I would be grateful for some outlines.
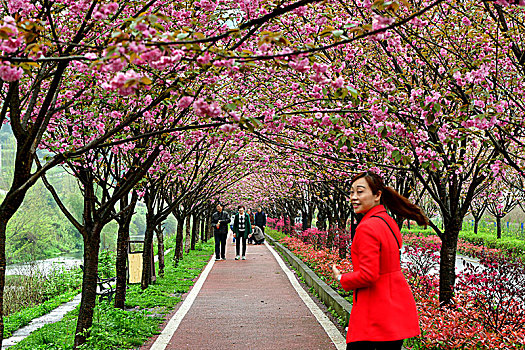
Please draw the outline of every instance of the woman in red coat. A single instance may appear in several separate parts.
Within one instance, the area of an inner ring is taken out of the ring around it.
[[[396,223],[387,213],[385,207],[394,213],[416,221],[419,225],[428,225],[428,219],[418,207],[411,203],[391,187],[385,187],[381,178],[373,172],[364,172],[353,178],[351,186],[351,202],[355,213],[364,215],[356,230],[351,249],[351,254],[354,271],[343,274],[333,265],[333,277],[338,279],[345,290],[354,290],[352,307],[347,334],[347,349],[354,350],[359,349],[375,350],[383,349],[393,350],[402,348],[403,340],[420,334],[417,311],[414,299],[400,268],[400,252],[402,237]]]

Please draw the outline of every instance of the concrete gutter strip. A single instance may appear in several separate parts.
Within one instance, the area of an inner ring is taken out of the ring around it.
[[[301,275],[308,286],[314,288],[314,289],[323,303],[328,307],[330,307],[336,312],[338,316],[344,319],[345,324],[348,324],[349,317],[352,306],[351,304],[337,293],[328,285],[322,280],[307,266],[290,251],[271,237],[265,234],[266,238],[282,255],[286,257],[289,262]]]

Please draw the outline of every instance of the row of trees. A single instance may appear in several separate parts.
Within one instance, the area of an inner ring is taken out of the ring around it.
[[[352,45],[333,45],[331,50],[320,50],[307,59],[298,57],[288,64],[294,71],[294,84],[283,76],[269,76],[274,104],[279,106],[280,119],[269,132],[259,134],[260,138],[289,149],[302,151],[311,170],[315,161],[318,165],[309,181],[319,181],[327,171],[326,181],[338,180],[360,169],[377,169],[402,190],[427,200],[429,208],[436,207],[444,227],[430,224],[442,241],[440,271],[440,302],[449,303],[452,299],[455,280],[454,266],[459,232],[473,201],[490,181],[496,181],[500,187],[502,179],[524,179],[522,100],[523,70],[522,49],[523,10],[517,4],[504,1],[458,2],[413,2],[395,12],[386,2],[378,1],[371,5],[371,13],[351,3],[326,14],[323,34],[311,39],[313,46],[336,35],[342,43],[352,39],[352,34],[375,34]],[[307,27],[312,25],[306,20],[296,25]],[[523,187],[514,186],[512,193],[522,191]],[[319,163],[314,156],[320,156],[326,160]],[[413,180],[414,186],[403,186]],[[294,93],[290,96],[290,86]]]
[[[74,226],[63,216],[51,195],[45,188],[42,182],[37,182],[28,192],[21,207],[10,221],[6,234],[6,258],[8,264],[50,258],[60,254],[80,251],[82,247],[82,238]],[[48,179],[55,187],[60,196],[77,218],[82,216],[82,196],[78,189],[76,179],[57,167],[48,173]],[[14,159],[10,157],[16,150],[14,138],[10,130],[0,132],[2,143],[2,157],[3,161],[0,179],[5,182],[0,185],[0,189],[7,188],[8,184],[12,180]],[[101,233],[101,244],[103,249],[114,250],[118,224],[112,221]],[[135,236],[143,233],[145,229],[145,213],[143,207],[139,207],[130,226],[130,235]],[[174,218],[165,223],[167,230],[172,230]],[[1,191],[0,198],[4,198],[6,192]]]
[[[234,1],[204,2],[198,6],[192,1],[140,1],[134,2],[67,1],[63,2],[15,2],[5,7],[0,26],[2,107],[0,114],[0,125],[9,122],[17,144],[12,181],[0,206],[0,313],[3,308],[3,291],[5,283],[5,246],[7,224],[20,207],[29,188],[42,178],[62,211],[83,237],[85,266],[75,348],[84,343],[92,320],[95,297],[98,254],[101,230],[112,220],[119,222],[119,276],[122,266],[122,247],[137,198],[143,196],[147,206],[146,242],[151,241],[152,231],[172,211],[179,222],[202,211],[204,199],[215,198],[242,175],[231,163],[244,144],[242,136],[225,136],[216,129],[230,121],[237,121],[239,116],[223,112],[224,101],[209,102],[219,96],[235,99],[236,95],[230,85],[245,74],[240,69],[250,69],[250,65],[241,65],[224,56],[243,55],[241,46],[249,39],[257,42],[260,27],[283,14],[315,1],[301,1],[284,5],[268,3],[260,8]],[[76,217],[45,177],[46,171],[61,164],[77,179],[83,198],[82,217]],[[53,154],[42,163],[37,156],[37,150],[42,148]],[[180,260],[182,247],[178,243],[175,258]],[[150,283],[148,276],[143,276],[143,287]],[[233,111],[234,99],[226,110]],[[124,292],[119,278],[118,291]],[[230,125],[222,131],[234,131]],[[0,323],[0,337],[4,324]]]
[[[288,225],[287,230],[291,230],[295,218],[301,217],[302,231],[311,228],[313,219],[316,219],[316,227],[323,231],[333,229],[349,229],[349,223],[355,220],[351,206],[348,199],[349,188],[348,183],[350,177],[344,180],[323,182],[313,179],[309,182],[305,182],[303,178],[293,179],[293,185],[285,190],[281,190],[278,196],[273,193],[267,192],[267,210],[272,217],[285,218]],[[468,215],[472,217],[474,234],[478,232],[479,223],[487,214],[495,220],[496,236],[500,240],[502,232],[502,220],[516,208],[525,213],[525,194],[523,187],[519,187],[521,179],[509,170],[501,181],[495,181],[493,177],[487,180],[473,199],[468,210]],[[424,211],[436,224],[441,221],[439,209],[433,200],[426,195],[424,189],[409,173],[396,171],[390,174],[384,173],[388,180],[388,183],[405,196],[410,198],[421,207]],[[397,218],[399,226],[411,224],[402,218]]]

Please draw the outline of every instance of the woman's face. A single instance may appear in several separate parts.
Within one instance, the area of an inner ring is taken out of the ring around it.
[[[350,193],[350,197],[352,205],[354,209],[355,213],[364,214],[374,207],[380,204],[381,191],[374,195],[365,178],[360,178],[352,184]]]

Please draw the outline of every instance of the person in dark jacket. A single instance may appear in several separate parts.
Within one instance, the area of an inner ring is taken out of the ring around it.
[[[211,223],[214,229],[215,249],[216,260],[225,260],[225,255],[226,243],[228,232],[228,223],[230,222],[230,218],[228,214],[224,212],[221,203],[216,206],[217,210],[212,216]]]
[[[236,238],[236,256],[235,260],[239,260],[240,256],[240,245],[242,241],[242,260],[246,260],[245,256],[246,254],[246,244],[247,238],[252,236],[252,229],[249,214],[245,213],[245,209],[242,205],[238,207],[238,213],[234,216],[233,225],[233,231]]]
[[[420,208],[410,202],[391,187],[386,187],[380,177],[372,172],[365,172],[356,176],[351,182],[350,198],[355,213],[364,215],[357,227],[351,248],[351,254],[353,265],[353,272],[342,274],[334,264],[332,268],[334,279],[339,280],[344,290],[353,290],[353,304],[349,321],[347,337],[347,350],[372,350],[387,349],[391,350],[402,349],[403,340],[420,334],[416,305],[413,296],[401,270],[400,263],[400,249],[402,245],[402,237],[395,221],[388,214],[385,207],[394,213],[416,221],[420,225],[427,225],[429,221]]]
[[[257,208],[257,212],[255,214],[255,218],[254,225],[260,228],[263,234],[264,234],[264,230],[267,222],[267,218],[265,213],[263,212],[261,207],[260,206]],[[257,244],[262,244],[263,240],[259,240],[254,242]]]

